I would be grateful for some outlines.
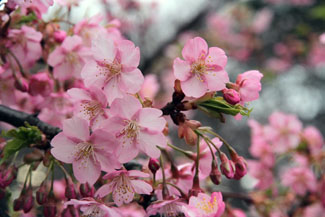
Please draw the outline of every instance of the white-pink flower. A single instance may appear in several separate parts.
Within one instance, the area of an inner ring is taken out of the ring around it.
[[[83,46],[82,40],[79,36],[75,35],[75,36],[66,37],[63,42],[61,46],[57,47],[49,56],[48,60],[48,64],[53,67],[54,67],[53,71],[54,77],[60,80],[64,80],[72,78],[80,78],[80,74],[85,62],[87,55],[88,49]]]
[[[133,42],[126,40],[122,40],[115,42],[106,34],[100,34],[93,42],[91,47],[93,58],[89,60],[82,70],[81,75],[87,87],[96,86],[103,89],[107,97],[109,104],[111,104],[114,99],[123,97],[126,93],[133,94],[137,93],[141,88],[144,78],[140,70],[137,68],[140,60],[140,52],[139,48],[134,46]]]
[[[185,45],[182,51],[182,55],[185,60],[178,58],[174,59],[173,69],[175,77],[181,81],[181,87],[185,95],[191,97],[199,97],[203,96],[206,92],[213,91],[218,91],[224,89],[227,82],[229,82],[229,78],[227,73],[224,69],[226,65],[227,61],[227,57],[222,49],[215,47],[208,48],[208,46],[205,40],[199,37],[195,37],[194,39],[190,39]]]
[[[74,88],[69,89],[67,92],[71,99],[75,104],[74,114],[86,120],[88,120],[92,129],[96,129],[98,126],[101,120],[108,118],[107,111],[108,101],[107,103],[106,97],[102,90],[95,87],[92,87],[88,89]]]
[[[250,70],[238,75],[237,77],[236,84],[238,85],[241,101],[242,102],[246,102],[253,101],[259,98],[259,90],[260,92],[262,86],[260,81],[263,76],[259,71],[255,70]]]
[[[119,170],[105,175],[103,178],[108,180],[108,184],[103,185],[102,187],[98,189],[95,196],[103,197],[111,193],[112,193],[113,199],[116,205],[119,206],[130,203],[133,200],[135,193],[140,194],[150,194],[153,190],[151,185],[144,181],[137,178],[145,178],[149,177],[149,174],[134,170],[126,171],[128,170]]]
[[[195,196],[190,197],[188,209],[189,209],[189,211],[186,215],[186,217],[220,217],[224,212],[225,208],[225,204],[223,201],[221,192],[213,192],[210,196],[206,194],[202,193],[199,193],[197,197]]]
[[[160,155],[160,151],[156,146],[166,147],[167,143],[166,137],[162,133],[166,123],[166,120],[162,116],[162,111],[154,108],[143,108],[139,101],[135,97],[127,96],[122,99],[116,99],[112,104],[110,108],[110,117],[106,120],[101,123],[103,123],[102,128],[115,136],[118,144],[116,151],[116,155],[118,156],[118,160],[122,163],[128,162],[136,157],[139,151],[141,151],[153,158],[158,158]]]
[[[113,207],[109,207],[103,203],[101,203],[97,201],[92,198],[84,198],[80,200],[72,199],[69,201],[64,203],[65,206],[72,205],[75,207],[79,207],[83,214],[82,216],[101,217],[123,217],[117,209]]]
[[[108,172],[112,171],[116,168],[120,168],[120,164],[117,162],[116,157],[113,152],[115,148],[113,140],[113,136],[102,130],[98,129],[96,130],[90,135],[89,127],[87,121],[75,116],[75,117],[63,121],[63,131],[57,135],[52,139],[51,144],[53,147],[51,150],[52,155],[57,159],[65,163],[72,163],[73,167],[73,172],[75,176],[80,183],[84,183],[88,182],[91,186],[96,182],[100,175],[101,170]]]
[[[181,215],[187,213],[187,204],[182,200],[184,199],[175,198],[177,199],[173,199],[158,201],[153,202],[146,210],[147,214],[145,217],[148,217],[153,215],[160,214],[160,216],[166,217],[173,216],[183,216]]]

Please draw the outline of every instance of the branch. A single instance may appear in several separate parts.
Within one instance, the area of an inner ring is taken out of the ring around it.
[[[0,105],[0,121],[5,122],[13,126],[18,127],[25,126],[25,122],[26,122],[33,126],[37,126],[46,136],[48,140],[50,140],[61,131],[61,129],[48,124],[42,121],[34,115],[19,111],[15,110],[3,105]]]

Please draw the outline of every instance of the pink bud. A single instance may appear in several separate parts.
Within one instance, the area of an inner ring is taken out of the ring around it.
[[[223,89],[223,95],[225,100],[229,103],[233,105],[234,105],[240,102],[240,95],[236,90],[232,89]]]
[[[238,180],[240,179],[247,174],[247,163],[245,159],[241,156],[237,158],[234,163],[235,163],[235,167],[236,169],[234,179]]]
[[[70,205],[62,211],[61,216],[62,217],[79,217],[79,213],[74,206]]]
[[[48,200],[47,196],[48,196],[46,187],[46,183],[44,182],[43,182],[40,187],[36,193],[36,200],[38,203],[38,204],[42,205],[47,202],[47,198]]]
[[[24,202],[24,198],[22,194],[21,194],[19,198],[15,199],[13,203],[13,207],[14,211],[19,211],[23,209]]]
[[[66,37],[66,35],[67,35],[65,31],[61,30],[56,30],[58,31],[55,31],[53,35],[56,42],[61,43],[63,42]]]
[[[1,175],[0,187],[3,188],[4,188],[10,185],[15,178],[16,178],[17,174],[17,168],[14,166],[10,166],[7,170],[2,172]]]
[[[71,199],[76,199],[77,197],[76,192],[74,186],[74,184],[70,178],[69,180],[68,178],[67,183],[65,190],[65,197],[70,200]]]
[[[53,89],[53,81],[49,76],[47,72],[43,72],[35,74],[30,78],[29,88],[28,93],[33,96],[40,95],[41,95],[45,97],[50,95]]]
[[[220,169],[223,175],[224,174],[228,179],[232,179],[234,177],[235,171],[235,166],[233,161],[229,160],[225,154],[223,153],[222,152],[220,157],[221,161]]]
[[[47,204],[46,203],[43,207],[43,211],[44,217],[55,217],[57,212],[56,205],[51,203]]]
[[[149,162],[148,167],[153,174],[154,174],[159,170],[160,166],[159,162],[158,160],[154,158],[150,158]]]
[[[28,90],[28,84],[26,80],[24,79],[15,79],[14,86],[16,89],[21,91],[22,92],[27,92]]]
[[[218,185],[221,183],[221,173],[219,169],[218,170],[218,165],[216,161],[213,161],[212,164],[211,168],[212,168],[209,176],[210,176],[211,181],[215,184]]]
[[[89,185],[89,183],[85,183],[87,184],[81,184],[79,188],[80,194],[84,197],[93,197],[95,192],[95,188],[94,187]]]
[[[24,198],[23,207],[23,209],[24,213],[28,213],[33,207],[34,206],[34,202],[33,191],[31,187],[29,187]]]

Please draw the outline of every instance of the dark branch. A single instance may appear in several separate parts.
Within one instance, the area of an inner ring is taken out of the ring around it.
[[[34,115],[19,111],[15,110],[3,105],[0,105],[0,121],[5,122],[13,126],[18,127],[25,126],[25,122],[26,122],[33,126],[36,126],[46,135],[47,139],[51,140],[51,139],[61,131],[61,129],[50,125],[42,121],[36,117]]]

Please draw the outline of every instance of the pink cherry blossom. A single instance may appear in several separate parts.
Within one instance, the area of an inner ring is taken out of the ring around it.
[[[304,210],[303,214],[305,214],[302,216],[307,217],[325,217],[325,210],[324,205],[323,207],[321,203],[317,203],[317,202],[307,206]]]
[[[22,66],[23,67],[29,68],[33,66],[36,61],[41,57],[42,51],[41,45],[40,42],[42,39],[42,34],[31,27],[23,25],[20,29],[10,29],[8,35],[9,40],[10,38],[10,42],[8,44],[10,50],[17,58]],[[9,55],[11,63],[15,63],[15,60]]]
[[[116,99],[112,104],[110,108],[110,118],[104,121],[102,127],[107,131],[114,135],[118,143],[116,153],[120,162],[123,163],[130,161],[137,156],[139,150],[145,153],[152,158],[158,158],[160,155],[160,151],[156,146],[166,147],[167,141],[162,132],[167,121],[161,116],[162,114],[161,110],[150,108],[143,108],[139,101],[135,97],[127,96],[122,99]]]
[[[92,49],[93,59],[90,59],[82,70],[81,74],[86,86],[96,86],[103,89],[107,97],[108,102],[111,104],[114,99],[123,97],[126,93],[133,94],[137,93],[141,88],[144,78],[141,72],[138,68],[140,57],[140,53],[139,48],[134,46],[133,42],[126,40],[122,40],[115,42],[105,34],[101,34],[93,41],[91,49]]]
[[[255,70],[250,70],[252,71],[247,71],[237,76],[236,84],[239,86],[239,90],[241,101],[242,102],[247,102],[255,100],[259,98],[259,92],[261,89],[261,83],[260,81],[263,76],[259,71]]]
[[[146,217],[148,217],[154,215],[159,214],[162,216],[181,216],[187,212],[186,208],[187,204],[181,199],[177,198],[175,199],[164,200],[153,202],[146,210],[147,214]]]
[[[119,207],[119,210],[123,217],[142,217],[146,215],[146,213],[143,207],[136,203],[132,203],[131,205]]]
[[[254,187],[260,189],[260,190],[264,190],[270,187],[272,184],[274,180],[272,172],[270,169],[263,164],[257,161],[252,160],[248,160],[250,161],[247,161],[248,165],[248,173],[252,176],[257,179],[257,182]]]
[[[218,91],[224,89],[226,84],[229,80],[227,72],[224,69],[227,62],[227,58],[224,51],[217,47],[213,47],[209,48],[205,40],[199,37],[195,37],[195,38],[188,41],[185,45],[182,51],[182,55],[185,60],[178,58],[174,59],[173,69],[175,77],[181,81],[181,87],[183,91],[186,96],[195,97],[197,98],[203,96],[206,92],[213,91]]]
[[[107,118],[108,118],[107,109],[108,104],[104,93],[99,89],[95,87],[92,87],[88,89],[75,88],[69,89],[67,92],[71,99],[75,104],[75,107],[74,114],[84,119],[89,121],[90,125],[93,129],[97,128],[100,122],[101,121]]]
[[[117,209],[113,207],[109,207],[105,204],[97,201],[92,198],[84,198],[80,200],[72,199],[69,201],[64,203],[65,206],[72,205],[75,207],[79,207],[83,214],[83,216],[100,217],[122,217],[122,216]]]
[[[197,197],[194,196],[190,197],[189,204],[190,213],[185,216],[190,217],[220,217],[224,212],[225,208],[225,204],[222,199],[222,195],[221,192],[213,192],[210,196],[206,194],[203,193],[199,193]]]
[[[16,102],[16,98],[14,84],[15,81],[13,77],[12,72],[10,69],[8,64],[1,66],[0,67],[0,100],[1,104],[8,105],[14,105]]]
[[[140,91],[140,96],[145,98],[154,99],[154,98],[159,90],[159,84],[157,78],[157,76],[153,74],[149,74],[144,77],[144,82]]]
[[[89,127],[87,121],[77,117],[72,117],[74,118],[63,121],[63,131],[57,135],[52,139],[51,144],[53,147],[51,150],[52,155],[59,160],[66,163],[72,163],[74,175],[80,183],[84,183],[88,182],[91,186],[96,182],[100,175],[101,170],[108,172],[120,167],[120,165],[116,160],[116,158],[113,153],[114,148],[114,143],[112,140],[112,136],[102,130],[95,130],[90,136]]]
[[[53,67],[54,67],[53,71],[54,77],[60,80],[64,80],[72,78],[80,78],[80,74],[85,62],[87,55],[88,49],[83,46],[82,40],[78,35],[66,37],[61,46],[57,47],[49,56],[48,60],[48,64]]]
[[[33,96],[40,95],[44,96],[45,97],[50,95],[53,90],[54,84],[53,80],[50,78],[48,72],[44,71],[45,72],[40,72],[35,74],[31,76],[29,83],[29,86],[28,93]]]
[[[298,120],[296,116],[283,113],[279,112],[274,112],[269,118],[270,125],[265,127],[265,135],[269,141],[271,141],[275,152],[282,153],[287,151],[298,146],[300,141],[300,135],[302,128],[302,123]]]
[[[316,155],[317,154],[321,151],[324,145],[324,141],[321,133],[318,129],[312,126],[307,126],[303,131],[303,138],[307,141],[308,145],[308,149],[312,152],[311,153]]]
[[[99,188],[95,195],[100,197],[104,197],[110,193],[112,193],[113,199],[116,205],[119,206],[130,203],[133,199],[135,193],[140,194],[150,194],[153,190],[151,185],[144,181],[137,178],[144,178],[149,177],[149,174],[134,170],[126,171],[128,170],[118,170],[120,171],[115,171],[111,173],[106,174],[103,178],[108,179],[108,183]]]
[[[19,7],[20,5],[20,9],[23,14],[27,14],[29,11],[33,11],[37,16],[40,20],[41,19],[43,14],[47,12],[48,8],[52,5],[54,1],[52,0],[29,0],[31,1],[23,0],[11,0],[7,3],[10,3],[9,7],[14,8],[18,5]]]
[[[78,6],[78,3],[82,1],[83,0],[56,0],[57,3],[63,6],[70,7],[74,6]]]
[[[302,196],[306,194],[308,192],[306,191],[314,192],[316,191],[317,185],[316,179],[313,173],[309,168],[305,167],[294,167],[285,171],[282,177],[282,184],[285,186],[289,187],[297,194]]]

